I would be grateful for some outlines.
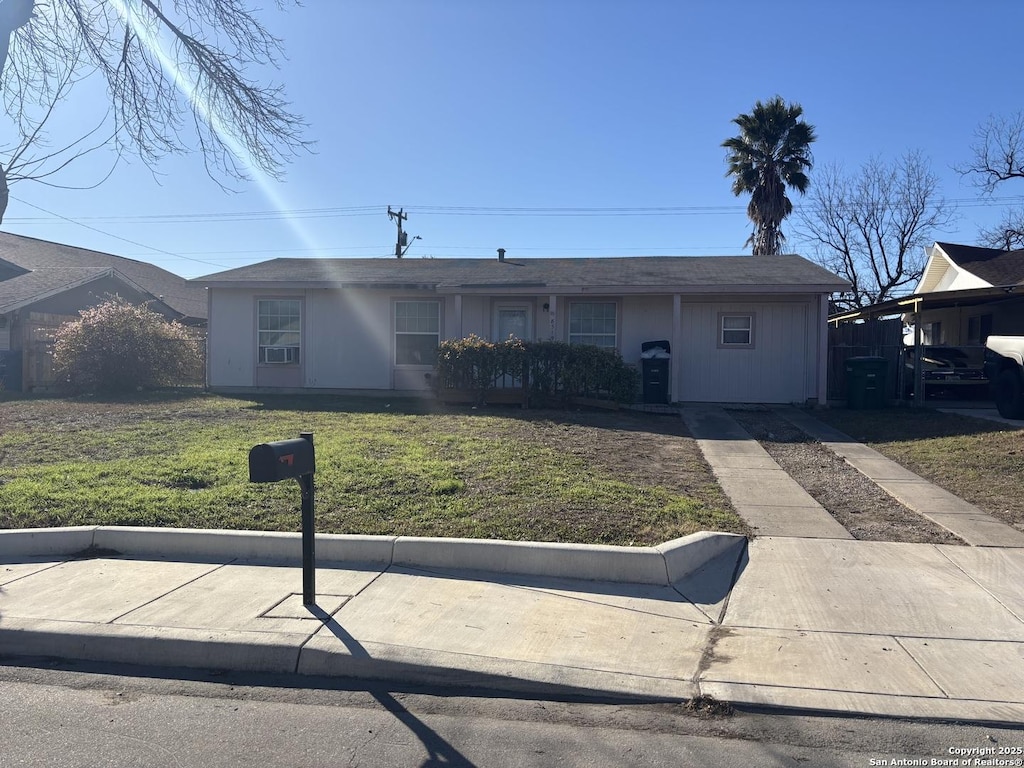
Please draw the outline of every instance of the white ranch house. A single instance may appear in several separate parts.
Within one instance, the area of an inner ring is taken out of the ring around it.
[[[617,349],[627,362],[639,364],[642,342],[665,339],[671,343],[670,397],[672,401],[795,403],[825,402],[829,295],[848,286],[841,278],[799,256],[751,257],[504,258],[503,252],[497,259],[277,259],[196,279],[208,289],[208,386],[219,391],[342,392],[415,392],[429,389],[435,349],[441,340],[475,335],[494,340],[518,338],[594,344]]]

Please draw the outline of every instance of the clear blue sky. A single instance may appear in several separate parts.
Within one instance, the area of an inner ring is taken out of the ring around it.
[[[705,255],[746,253],[746,199],[732,196],[720,143],[736,133],[730,119],[776,94],[801,104],[820,137],[813,148],[816,165],[838,162],[853,170],[874,154],[891,160],[911,149],[922,150],[941,180],[941,195],[959,204],[959,221],[933,238],[973,244],[979,226],[992,223],[1008,204],[1024,202],[1024,182],[1010,182],[988,203],[952,167],[969,159],[974,130],[990,115],[1010,115],[1023,109],[1017,36],[1024,25],[1024,4],[1017,0],[865,0],[857,3],[640,0],[306,0],[306,7],[262,14],[267,25],[284,40],[289,59],[271,77],[285,86],[295,110],[306,116],[317,152],[290,165],[285,182],[255,181],[227,194],[207,178],[198,155],[169,158],[156,178],[136,159],[94,191],[61,190],[28,183],[14,186],[4,230],[146,260],[189,278],[276,257],[366,257],[392,254],[396,232],[384,209],[406,207],[410,235],[420,235],[407,257],[492,257],[499,246],[518,256]],[[587,211],[585,215],[485,215],[485,211],[438,212],[439,208],[673,208],[656,216]],[[58,180],[65,183],[96,181],[109,159],[96,155]],[[96,107],[97,93],[81,93],[63,105],[64,128]],[[788,225],[790,250],[801,250]]]

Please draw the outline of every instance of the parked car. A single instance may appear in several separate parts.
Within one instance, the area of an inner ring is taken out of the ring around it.
[[[946,395],[967,394],[978,395],[987,385],[981,349],[938,346],[922,346],[921,366],[925,383],[925,391],[927,395],[936,395],[942,393]],[[914,391],[915,361],[915,347],[906,347],[904,357],[905,374],[904,379],[904,394],[909,395]]]
[[[986,342],[984,370],[987,379],[992,383],[993,395],[998,410],[1001,416],[1012,419],[1024,419],[1024,336],[989,336]]]

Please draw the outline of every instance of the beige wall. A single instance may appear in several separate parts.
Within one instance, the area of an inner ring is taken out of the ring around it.
[[[585,300],[614,300],[619,307],[617,336],[624,361],[639,365],[642,342],[668,338],[672,344],[673,394],[683,401],[730,402],[801,402],[816,397],[819,319],[816,295],[776,302],[770,297],[681,297],[677,336],[673,296],[589,297]],[[404,390],[429,388],[432,366],[395,366],[394,361],[394,299],[434,298],[423,291],[400,294],[362,289],[283,291],[214,288],[211,294],[209,384],[213,387],[275,386],[267,375],[289,378],[282,366],[256,366],[256,299],[293,296],[303,299],[302,366],[290,369],[296,383],[275,384],[316,389]],[[550,337],[551,313],[543,308],[552,298],[546,294],[528,297],[464,296],[442,296],[441,338],[459,338],[472,334],[492,339],[494,311],[497,302],[523,303],[530,307],[535,340]],[[754,349],[720,349],[718,345],[719,312],[751,312],[756,316]],[[558,296],[555,302],[556,339],[566,340],[570,297]]]
[[[680,378],[677,390],[682,401],[711,402],[733,402],[800,403],[817,396],[817,335],[825,330],[818,328],[816,302],[786,302],[748,301],[683,302],[682,307],[682,338],[674,368]],[[719,347],[719,317],[722,312],[754,315],[754,346],[748,349],[724,349]]]

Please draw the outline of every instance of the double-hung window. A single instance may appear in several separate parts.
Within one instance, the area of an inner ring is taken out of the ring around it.
[[[301,301],[297,299],[260,299],[258,303],[258,360],[260,364],[288,364],[297,365],[300,361],[301,337]]]
[[[571,302],[569,309],[569,329],[568,340],[570,344],[586,344],[609,348],[617,348],[617,306],[615,302]]]
[[[440,341],[440,301],[432,300],[420,300],[416,301],[395,301],[395,364],[400,365],[415,365],[432,366],[436,364],[437,352]]]
[[[720,316],[719,347],[743,347],[748,348],[753,346],[754,317],[750,314],[724,314]]]

